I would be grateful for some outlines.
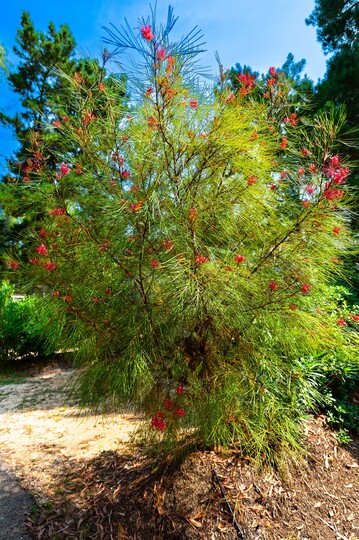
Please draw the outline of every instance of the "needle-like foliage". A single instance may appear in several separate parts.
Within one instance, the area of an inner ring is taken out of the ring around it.
[[[236,445],[255,457],[266,457],[273,461],[289,448],[298,448],[298,423],[305,411],[320,399],[315,373],[307,373],[300,362],[304,356],[337,349],[351,355],[355,320],[339,322],[322,307],[331,278],[344,272],[339,258],[349,247],[346,177],[350,174],[344,159],[336,154],[337,125],[326,112],[310,124],[293,113],[285,117],[286,96],[272,67],[271,82],[260,100],[254,76],[243,75],[240,90],[235,96],[224,81],[215,91],[202,86],[189,70],[202,44],[197,30],[173,45],[169,36],[175,21],[171,9],[164,27],[144,19],[134,31],[129,25],[109,31],[109,41],[120,51],[133,50],[142,57],[136,90],[132,92],[130,111],[125,111],[116,96],[124,94],[120,84],[89,86],[73,78],[72,119],[47,127],[78,146],[77,158],[59,148],[57,172],[47,166],[47,145],[34,133],[32,151],[38,165],[23,186],[29,204],[40,201],[48,214],[40,229],[29,231],[33,247],[25,267],[10,259],[8,263],[23,284],[43,286],[43,312],[38,315],[49,322],[48,338],[74,353],[81,368],[77,384],[84,403],[94,406],[130,402],[145,410],[150,419],[146,436],[172,450],[191,445]]]

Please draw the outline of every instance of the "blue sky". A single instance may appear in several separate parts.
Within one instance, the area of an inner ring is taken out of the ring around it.
[[[203,56],[202,63],[216,70],[215,51],[218,51],[225,68],[233,66],[236,62],[249,65],[257,71],[266,72],[269,66],[282,66],[289,52],[293,53],[297,61],[305,57],[307,61],[305,70],[309,77],[315,81],[323,77],[326,67],[326,59],[316,38],[315,28],[305,26],[305,19],[314,9],[314,0],[174,0],[170,1],[158,0],[157,5],[158,20],[165,19],[169,2],[174,7],[175,15],[179,17],[176,34],[185,34],[196,25],[203,30],[207,51]],[[77,42],[79,55],[97,56],[99,50],[103,47],[100,39],[106,34],[102,28],[110,23],[120,26],[126,16],[132,27],[136,27],[139,17],[149,14],[149,2],[141,0],[13,0],[4,4],[0,21],[0,39],[8,54],[9,62],[16,63],[17,59],[12,50],[15,40],[16,30],[19,25],[22,10],[29,11],[36,29],[45,31],[49,22],[53,21],[57,27],[64,22],[68,24]],[[3,80],[0,84],[0,107],[10,112],[16,108],[17,100],[6,90],[6,85]],[[0,160],[9,154],[14,146],[9,130],[0,129]]]

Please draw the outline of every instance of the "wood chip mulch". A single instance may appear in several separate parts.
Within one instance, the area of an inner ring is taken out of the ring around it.
[[[305,437],[310,454],[305,463],[289,469],[286,479],[271,471],[259,471],[247,460],[235,454],[224,457],[213,452],[198,452],[190,456],[177,468],[158,468],[153,460],[144,456],[138,451],[130,455],[106,452],[86,462],[70,460],[65,463],[62,477],[58,479],[57,495],[52,494],[50,502],[39,506],[36,514],[28,518],[28,527],[35,539],[48,540],[173,540],[182,539],[229,540],[241,538],[252,540],[359,540],[359,437],[344,447],[338,444],[334,433],[327,429],[324,417],[318,417],[305,424]],[[240,528],[235,529],[233,521],[218,484],[214,479],[215,470]]]

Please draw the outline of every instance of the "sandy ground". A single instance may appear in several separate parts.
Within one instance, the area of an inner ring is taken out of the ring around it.
[[[105,416],[95,416],[87,411],[80,411],[74,402],[68,402],[66,387],[73,371],[55,366],[49,366],[36,376],[26,378],[22,383],[0,385],[0,457],[16,474],[25,488],[44,499],[56,489],[56,479],[61,475],[61,471],[71,459],[86,459],[96,456],[104,450],[108,451],[121,449],[128,441],[131,433],[140,420],[134,414],[109,414]]]

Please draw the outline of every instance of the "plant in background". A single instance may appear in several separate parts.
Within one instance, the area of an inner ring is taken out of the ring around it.
[[[39,319],[52,322],[46,337],[64,348],[74,349],[81,370],[76,384],[84,403],[97,407],[130,402],[148,413],[147,434],[162,452],[197,446],[236,446],[254,457],[276,462],[290,449],[300,449],[298,422],[308,406],[319,399],[315,377],[309,376],[298,360],[304,356],[335,349],[351,357],[354,329],[342,326],[321,308],[331,277],[343,273],[339,255],[351,244],[346,210],[348,166],[336,151],[336,138],[340,129],[328,112],[308,122],[289,114],[273,115],[272,95],[251,99],[257,83],[253,78],[243,79],[243,91],[235,95],[225,81],[217,93],[200,82],[195,69],[202,36],[195,30],[176,43],[169,40],[175,21],[170,7],[166,25],[157,25],[154,14],[134,30],[129,26],[110,30],[109,41],[120,51],[132,50],[138,68],[129,70],[130,110],[126,112],[113,86],[101,84],[88,87],[84,81],[71,77],[73,117],[47,127],[61,135],[66,150],[69,140],[80,149],[77,156],[58,149],[56,169],[47,164],[46,139],[33,135],[31,150],[40,164],[21,186],[26,204],[40,203],[47,216],[28,235],[28,264],[7,258],[9,269],[25,289],[38,282],[44,289]]]
[[[0,366],[5,367],[9,365],[13,365],[14,361],[26,358],[40,356],[44,357],[50,355],[53,351],[46,348],[46,337],[44,333],[44,329],[38,323],[36,316],[36,312],[39,304],[39,300],[36,296],[32,296],[16,299],[14,296],[14,287],[3,281],[0,287],[0,310],[1,314],[0,325]]]

